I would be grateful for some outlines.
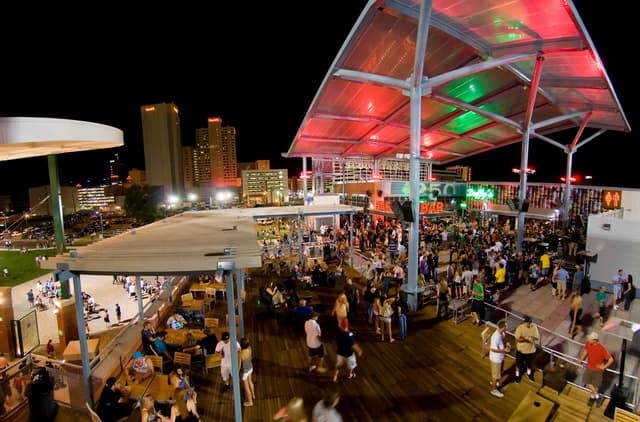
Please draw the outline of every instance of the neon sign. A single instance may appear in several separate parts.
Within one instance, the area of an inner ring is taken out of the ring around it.
[[[495,196],[495,192],[493,189],[481,187],[476,188],[472,187],[467,187],[466,197],[473,200],[485,201],[486,200],[493,200]]]

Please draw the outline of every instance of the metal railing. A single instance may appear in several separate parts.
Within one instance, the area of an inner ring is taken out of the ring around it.
[[[540,334],[540,338],[537,345],[538,349],[549,356],[549,363],[560,361],[571,367],[567,379],[568,383],[584,390],[589,391],[581,382],[584,366],[579,358],[585,344],[571,338],[537,325]],[[513,337],[515,330],[511,331],[524,320],[521,315],[485,302],[485,307],[489,307],[494,309],[496,320],[506,319],[507,323],[507,333]],[[629,393],[626,405],[635,410],[638,405],[640,393],[638,377],[630,374],[623,374],[623,384]],[[603,377],[601,393],[609,398],[619,379],[620,372],[613,369],[607,368]],[[509,356],[515,359],[515,348]]]

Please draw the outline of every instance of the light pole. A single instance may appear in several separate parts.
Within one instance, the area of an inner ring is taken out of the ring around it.
[[[97,212],[98,217],[99,216],[101,231],[101,235],[100,239],[104,239],[104,235],[103,220],[101,212]]]

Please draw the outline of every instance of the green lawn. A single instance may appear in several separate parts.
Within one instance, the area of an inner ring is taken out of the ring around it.
[[[42,249],[32,250],[22,254],[19,250],[5,251],[0,251],[0,269],[7,268],[9,276],[6,278],[0,274],[0,286],[6,287],[11,286],[15,286],[43,275],[52,271],[50,270],[40,269],[38,265],[35,261],[35,257],[44,255],[51,257],[56,256],[56,249]]]

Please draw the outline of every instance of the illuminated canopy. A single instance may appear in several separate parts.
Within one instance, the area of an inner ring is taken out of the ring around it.
[[[286,157],[353,158],[357,157],[390,158],[410,152],[411,91],[416,92],[411,77],[414,69],[422,69],[420,122],[420,157],[442,164],[522,141],[524,132],[561,147],[565,146],[550,138],[550,134],[572,129],[573,145],[587,137],[587,141],[608,130],[628,132],[630,127],[600,59],[575,6],[570,0],[493,0],[473,1],[443,0],[423,1],[433,6],[424,13],[419,0],[371,1],[366,6],[338,54],[306,114]],[[426,44],[416,48],[416,43],[421,43],[423,31],[427,31]],[[419,27],[421,11],[423,15],[423,27]]]
[[[62,119],[48,118],[16,117],[5,117],[0,119],[0,161],[10,160],[55,154],[119,147],[124,144],[123,133],[120,129],[105,125],[91,122]]]

